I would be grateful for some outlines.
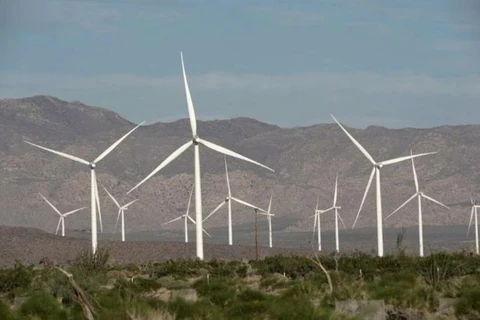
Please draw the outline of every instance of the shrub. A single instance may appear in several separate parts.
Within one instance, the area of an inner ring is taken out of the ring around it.
[[[74,266],[86,273],[93,273],[106,270],[108,261],[110,257],[110,249],[107,247],[103,247],[99,246],[94,254],[90,249],[85,249],[80,252],[75,259]]]
[[[61,310],[58,301],[52,296],[41,292],[37,292],[33,294],[21,305],[20,310],[21,314],[27,316],[37,316],[41,319],[51,320],[58,319],[67,319],[67,314],[65,310]]]

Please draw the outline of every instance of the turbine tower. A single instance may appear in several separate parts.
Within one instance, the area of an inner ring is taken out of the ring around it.
[[[83,164],[89,166],[91,174],[91,223],[92,245],[92,252],[95,253],[97,249],[98,244],[97,237],[97,224],[96,209],[98,208],[99,215],[100,221],[100,227],[102,232],[103,230],[101,218],[100,204],[97,184],[95,171],[97,163],[101,161],[104,158],[112,151],[129,135],[140,126],[145,122],[142,122],[128,132],[108,148],[94,160],[90,162],[78,157],[37,145],[30,142],[26,141],[25,142],[31,145],[44,150],[58,155],[63,157]]]
[[[195,220],[192,219],[189,215],[189,210],[191,202],[192,194],[194,189],[193,185],[189,196],[189,197],[186,214],[185,214],[181,216],[164,223],[161,225],[166,225],[184,218],[185,234],[185,243],[188,243],[188,220],[189,220],[194,224],[196,224]],[[209,233],[204,229],[203,228],[203,232],[208,236],[211,237]]]
[[[377,224],[377,234],[378,250],[377,255],[382,258],[384,254],[383,239],[383,227],[381,189],[380,171],[383,166],[397,163],[417,157],[433,154],[437,153],[435,152],[426,153],[401,157],[383,161],[376,162],[373,158],[355,138],[337,121],[333,115],[330,115],[355,145],[364,155],[369,160],[373,166],[359,209],[352,228],[353,229],[359,216],[373,179],[375,175],[376,181],[376,202]]]
[[[472,222],[473,217],[475,217],[475,237],[476,249],[476,253],[478,256],[479,252],[479,241],[478,228],[478,224],[477,209],[480,208],[480,205],[476,205],[476,202],[472,197],[470,198],[472,206],[470,219],[468,228],[467,232],[467,236],[468,236]]]
[[[423,229],[422,206],[422,198],[433,202],[450,210],[449,207],[434,199],[424,194],[424,192],[420,191],[419,186],[417,175],[413,157],[412,160],[412,167],[415,185],[416,191],[414,195],[413,195],[399,207],[388,216],[384,219],[386,220],[398,211],[408,203],[416,197],[418,200],[418,213],[419,235],[419,256],[424,258],[423,237]],[[411,153],[412,155],[412,150]]]
[[[203,219],[203,223],[220,209],[227,203],[228,205],[228,227],[229,245],[233,244],[232,208],[231,206],[233,201],[250,208],[257,209],[263,214],[268,212],[264,210],[259,208],[258,207],[239,199],[232,196],[227,164],[226,155],[224,160],[225,164],[226,178],[227,185],[227,189],[228,193],[226,198],[205,218]],[[266,216],[269,217],[269,215]]]
[[[65,235],[65,217],[72,214],[76,212],[87,208],[88,207],[84,207],[77,209],[73,210],[63,214],[49,201],[40,193],[39,193],[42,198],[46,201],[55,212],[57,212],[60,217],[57,226],[56,230],[55,235],[57,235],[61,224],[62,228],[62,237],[66,236]]]
[[[194,146],[195,193],[196,229],[196,255],[200,260],[204,260],[203,243],[202,210],[201,187],[200,161],[199,152],[199,144],[218,152],[227,155],[258,165],[274,172],[274,170],[266,166],[230,150],[200,138],[197,133],[197,123],[192,99],[189,88],[183,60],[183,55],[181,52],[181,60],[184,84],[185,88],[187,104],[192,134],[192,139],[180,147],[169,156],[143,180],[127,193],[128,194],[137,188],[147,180],[175,159],[190,147]]]
[[[121,230],[122,242],[126,241],[125,240],[125,224],[124,211],[129,209],[127,208],[138,200],[139,199],[136,199],[122,206],[121,207],[119,203],[107,189],[103,186],[104,189],[109,196],[118,208],[119,209],[116,222],[113,233],[115,233],[117,225],[118,225],[119,218],[121,217]]]

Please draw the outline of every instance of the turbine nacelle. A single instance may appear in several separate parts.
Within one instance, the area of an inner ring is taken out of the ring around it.
[[[89,164],[90,169],[94,170],[96,167],[96,163],[93,162]]]
[[[383,163],[381,162],[377,163],[375,163],[374,166],[379,169],[381,169],[383,167]]]
[[[198,139],[199,139],[198,135],[197,135],[193,137],[192,141],[194,145],[198,145],[199,144]]]

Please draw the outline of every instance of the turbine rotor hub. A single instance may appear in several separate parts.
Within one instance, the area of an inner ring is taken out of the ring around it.
[[[381,169],[383,167],[383,163],[376,163],[374,166],[379,169]]]
[[[95,169],[96,166],[97,165],[93,162],[89,164],[89,166],[92,170]]]
[[[198,145],[198,143],[197,138],[198,140],[198,135],[197,135],[193,137],[192,141],[194,145]]]

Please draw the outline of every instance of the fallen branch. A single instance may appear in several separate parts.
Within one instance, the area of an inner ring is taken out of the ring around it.
[[[84,316],[89,320],[94,320],[94,315],[96,315],[96,313],[93,307],[89,301],[87,297],[87,296],[83,290],[75,281],[72,274],[58,267],[56,267],[56,268],[67,276],[72,289],[74,295],[74,299],[79,303],[82,308]]]
[[[326,269],[322,264],[317,254],[312,245],[312,248],[315,258],[314,260],[312,257],[309,257],[309,261],[310,260],[315,264],[318,266],[319,266],[326,276],[329,287],[329,292],[330,294],[333,293],[333,286],[331,278],[329,273]]]

